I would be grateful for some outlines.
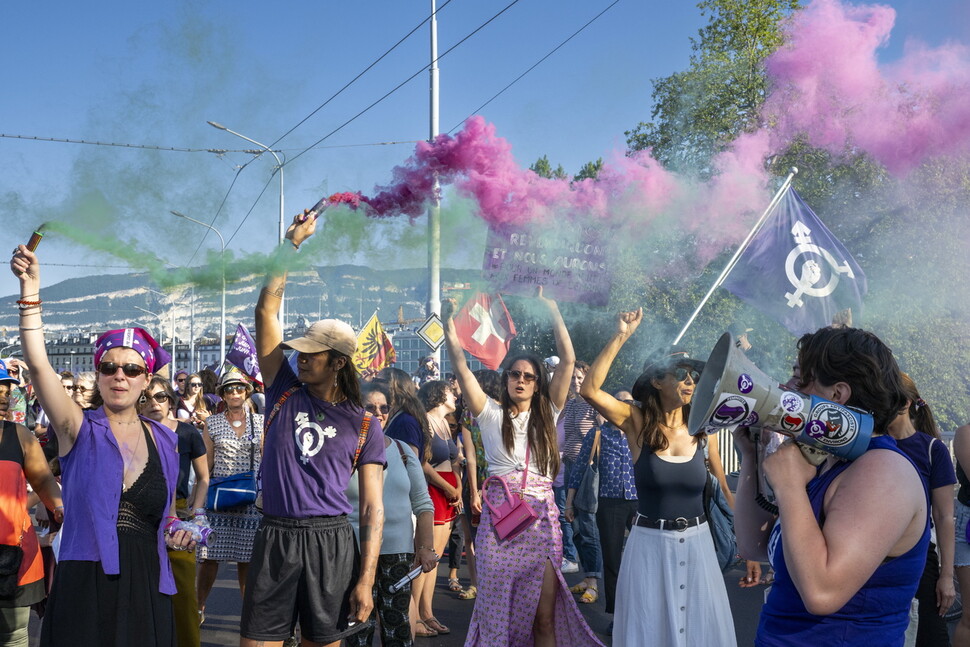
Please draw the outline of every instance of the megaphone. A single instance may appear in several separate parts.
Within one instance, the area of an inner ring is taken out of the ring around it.
[[[707,362],[695,391],[688,422],[689,434],[710,433],[738,426],[766,429],[792,438],[799,444],[843,459],[854,460],[866,452],[873,429],[873,416],[821,398],[786,389],[762,371],[737,348],[731,333],[725,333],[718,341]]]

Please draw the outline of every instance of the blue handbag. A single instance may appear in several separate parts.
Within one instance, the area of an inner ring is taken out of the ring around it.
[[[251,412],[247,417],[247,424],[249,433],[247,437],[250,442],[250,467],[248,471],[234,474],[224,477],[211,479],[208,489],[206,506],[208,510],[220,512],[254,504],[257,498],[257,477],[254,467],[255,439],[252,427],[252,417]]]

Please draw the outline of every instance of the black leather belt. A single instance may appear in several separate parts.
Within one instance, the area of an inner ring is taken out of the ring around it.
[[[682,517],[673,520],[663,519],[651,519],[638,513],[635,520],[635,525],[643,527],[659,529],[682,531],[706,522],[707,518],[705,514],[689,519]]]

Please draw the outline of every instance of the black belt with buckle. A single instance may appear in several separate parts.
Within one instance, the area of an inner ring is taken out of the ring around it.
[[[638,513],[635,520],[635,525],[643,527],[659,529],[682,531],[706,522],[707,518],[705,514],[689,519],[682,517],[673,520],[665,519],[651,519]]]

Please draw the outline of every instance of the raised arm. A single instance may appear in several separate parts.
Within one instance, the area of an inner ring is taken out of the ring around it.
[[[260,369],[266,386],[271,385],[285,358],[284,353],[280,346],[283,339],[283,333],[278,317],[286,282],[286,272],[274,263],[271,267],[259,296],[255,311],[255,339]],[[285,236],[291,243],[284,243],[278,253],[282,255],[298,249],[301,244],[315,232],[317,218],[306,211],[295,216]]]
[[[630,440],[634,440],[640,429],[635,426],[633,417],[636,410],[634,406],[620,401],[601,388],[620,349],[633,334],[642,321],[643,316],[642,307],[635,311],[623,312],[618,314],[616,331],[590,366],[580,390],[580,395],[607,420],[625,432]],[[637,444],[633,459],[639,458],[639,444],[630,441],[631,452]]]
[[[60,455],[66,455],[71,448],[83,421],[83,410],[68,396],[61,384],[60,378],[51,365],[46,350],[43,332],[42,309],[40,295],[40,275],[38,257],[23,245],[18,245],[10,264],[11,270],[20,283],[20,316],[19,326],[21,346],[26,363],[30,370],[35,392],[43,408],[55,429],[58,438]]]
[[[451,361],[452,370],[455,374],[460,386],[464,401],[473,415],[477,416],[484,410],[488,397],[481,388],[477,380],[468,366],[455,328],[453,319],[457,304],[454,299],[449,298],[442,301],[441,316],[444,325],[445,339],[445,345]]]
[[[558,355],[560,360],[549,386],[549,396],[553,404],[559,409],[563,408],[567,399],[576,359],[574,349],[567,329],[555,300],[544,297],[542,286],[538,286],[537,299],[546,306],[551,316]]]

